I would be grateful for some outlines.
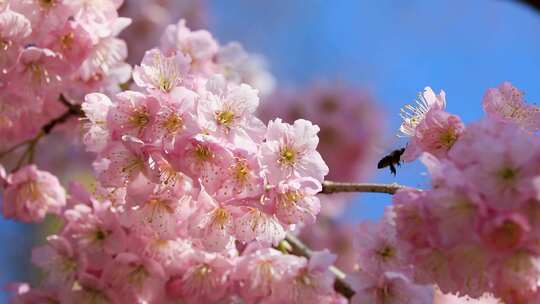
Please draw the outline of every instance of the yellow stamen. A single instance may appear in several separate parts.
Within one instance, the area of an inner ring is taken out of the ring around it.
[[[194,154],[195,154],[196,159],[200,162],[204,162],[208,161],[213,158],[214,155],[213,154],[208,147],[198,144],[195,148]]]
[[[72,32],[69,33],[60,37],[60,41],[61,45],[64,50],[68,50],[71,49],[72,46],[74,41],[74,33]]]
[[[140,107],[140,108],[135,109],[132,114],[128,119],[128,122],[132,125],[136,127],[141,127],[141,128],[147,125],[149,121],[149,116],[145,108],[144,107]]]
[[[163,123],[163,127],[166,129],[169,134],[174,134],[181,130],[184,126],[183,119],[181,116],[176,113],[172,112]]]
[[[228,110],[224,111],[216,112],[216,120],[220,125],[229,126],[233,121],[235,117],[234,113],[231,111],[226,111]]]
[[[279,163],[284,166],[292,166],[295,164],[296,160],[296,151],[287,145],[286,147],[282,148],[280,152],[280,157],[278,160]]]

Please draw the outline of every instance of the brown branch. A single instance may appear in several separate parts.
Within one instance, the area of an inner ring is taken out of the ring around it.
[[[330,266],[329,269],[335,276],[336,278],[334,283],[334,287],[336,291],[345,297],[350,300],[354,296],[355,292],[346,281],[346,277],[345,273],[338,268],[334,266]],[[286,242],[291,246],[290,253],[295,255],[302,256],[309,258],[312,256],[313,252],[311,249],[295,236],[289,233],[286,237]]]
[[[322,190],[320,193],[324,194],[328,194],[344,192],[363,192],[380,193],[395,194],[399,190],[406,187],[398,184],[382,184],[360,183],[347,183],[328,181],[324,181],[322,186]]]
[[[67,110],[62,114],[43,125],[37,135],[30,139],[17,144],[0,153],[0,158],[1,158],[18,149],[24,146],[28,146],[24,152],[17,162],[16,167],[12,170],[15,171],[17,170],[22,166],[26,160],[30,163],[34,162],[33,161],[36,146],[40,139],[51,132],[55,127],[65,122],[72,117],[79,117],[84,116],[84,112],[82,110],[80,105],[74,104],[68,101],[62,93],[59,97],[59,101],[66,106]]]
[[[45,134],[49,134],[54,128],[56,126],[66,121],[72,117],[78,116],[80,117],[84,115],[80,105],[74,104],[68,101],[65,96],[61,93],[59,100],[62,104],[66,106],[67,110],[60,116],[50,121],[41,128],[41,131]]]
[[[82,110],[81,110],[80,106],[72,105],[72,107],[71,107],[65,111],[62,115],[50,121],[41,128],[41,132],[44,134],[49,134],[56,126],[65,122],[71,117],[82,116],[83,114]]]

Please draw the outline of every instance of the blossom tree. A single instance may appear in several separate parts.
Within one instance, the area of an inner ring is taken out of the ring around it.
[[[431,188],[422,190],[404,186],[345,182],[331,171],[318,150],[320,126],[301,118],[288,122],[276,117],[265,123],[256,116],[261,96],[270,92],[273,82],[263,65],[236,43],[221,45],[208,31],[188,29],[184,20],[166,27],[158,45],[146,51],[141,62],[133,67],[126,63],[128,45],[117,36],[131,21],[118,15],[121,0],[34,1],[0,1],[0,157],[9,159],[0,166],[0,181],[3,191],[1,211],[4,218],[27,222],[41,222],[47,215],[59,218],[63,224],[60,230],[48,236],[45,244],[32,250],[32,262],[47,274],[37,287],[23,282],[10,284],[11,303],[385,303],[462,303],[468,301],[483,303],[538,303],[540,299],[539,241],[540,237],[540,108],[524,101],[523,93],[509,83],[488,90],[482,103],[487,117],[466,126],[458,116],[445,111],[446,95],[425,87],[415,105],[404,106],[400,134],[409,138],[402,159],[407,162],[420,159],[431,173]],[[353,261],[347,270],[334,267],[336,256],[328,250],[313,251],[297,237],[300,230],[319,221],[323,205],[334,203],[331,196],[341,192],[376,192],[395,196],[379,222],[362,222],[350,234]],[[95,182],[91,190],[73,181],[63,186],[53,172],[43,171],[34,156],[40,152],[40,142],[54,131],[79,139],[91,156]],[[325,180],[330,175],[341,182]]]

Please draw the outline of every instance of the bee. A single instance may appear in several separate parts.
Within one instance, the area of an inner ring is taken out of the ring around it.
[[[380,160],[377,165],[377,169],[381,169],[389,166],[391,174],[393,174],[395,177],[397,172],[396,169],[395,165],[400,166],[401,162],[401,157],[405,150],[405,148],[402,148],[394,150]]]

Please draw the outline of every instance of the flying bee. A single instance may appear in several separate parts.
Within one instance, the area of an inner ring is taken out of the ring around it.
[[[389,167],[391,172],[395,177],[397,172],[395,165],[400,166],[401,161],[401,157],[405,150],[405,148],[401,148],[395,150],[391,152],[380,160],[377,165],[377,168],[380,169],[387,167]]]

